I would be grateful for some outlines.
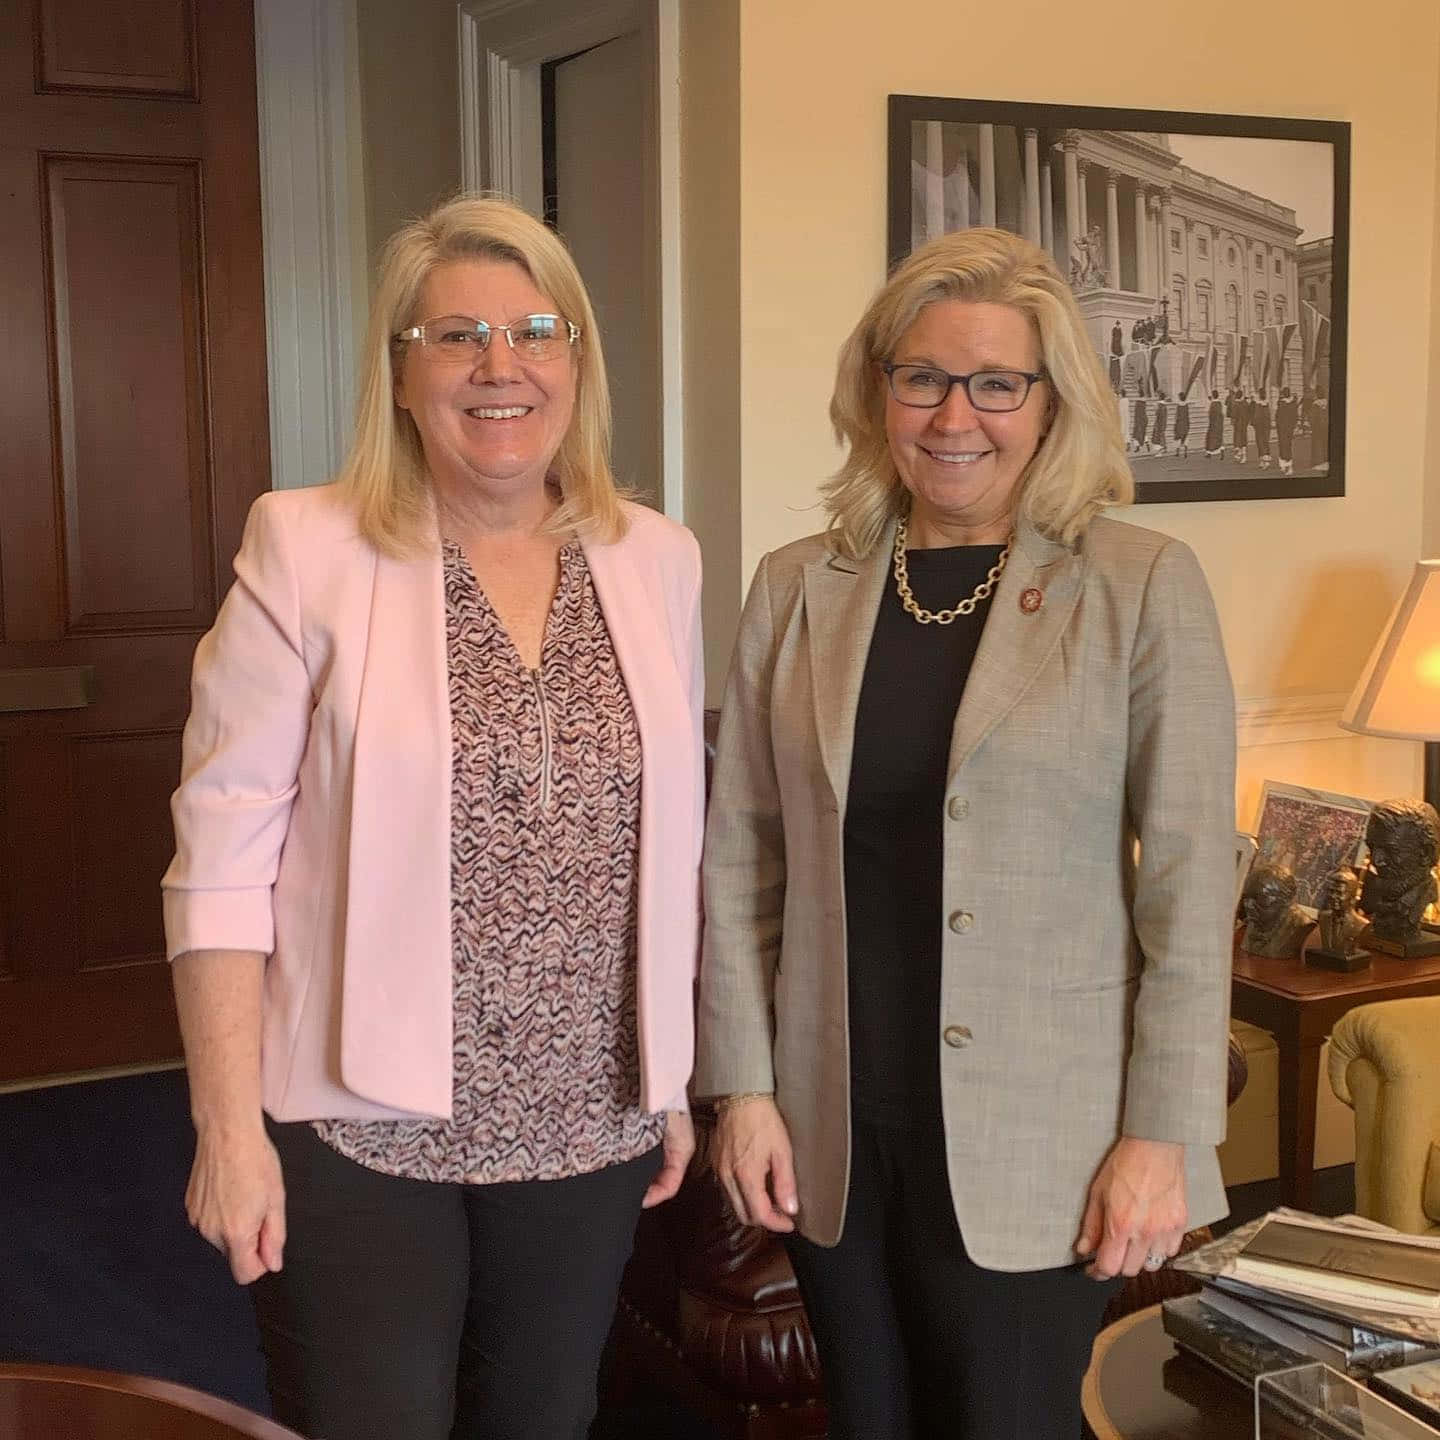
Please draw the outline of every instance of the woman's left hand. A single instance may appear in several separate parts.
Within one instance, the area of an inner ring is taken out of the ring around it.
[[[648,1188],[642,1201],[642,1208],[650,1208],[672,1198],[678,1191],[696,1147],[694,1126],[690,1114],[679,1111],[669,1111],[663,1145],[663,1159],[661,1169]]]
[[[1146,1260],[1156,1256],[1170,1257],[1177,1253],[1188,1222],[1185,1193],[1184,1146],[1178,1143],[1122,1137],[1111,1148],[1090,1186],[1087,1207],[1074,1250],[1083,1257],[1093,1257],[1085,1273],[1100,1281],[1119,1275],[1133,1276],[1141,1270],[1160,1268]]]

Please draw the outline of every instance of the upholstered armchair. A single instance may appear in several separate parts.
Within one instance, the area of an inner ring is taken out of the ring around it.
[[[1440,1236],[1440,1039],[1440,997],[1415,997],[1367,1004],[1350,1011],[1337,1023],[1330,1039],[1329,1080],[1337,1096],[1355,1110],[1355,1176],[1357,1212],[1407,1233]]]

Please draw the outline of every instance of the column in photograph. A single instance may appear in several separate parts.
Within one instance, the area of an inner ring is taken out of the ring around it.
[[[1157,288],[1161,296],[1170,296],[1175,262],[1171,233],[1174,221],[1172,205],[1172,191],[1167,187],[1160,192],[1160,219],[1161,241],[1160,253],[1163,258],[1163,265],[1159,283]],[[1172,323],[1179,325],[1179,317],[1172,317]]]
[[[1157,203],[1158,254],[1159,260],[1156,289],[1157,299],[1157,317],[1161,312],[1168,316],[1168,333],[1173,342],[1179,339],[1182,315],[1175,312],[1174,279],[1176,260],[1172,242],[1173,213],[1171,187],[1165,186],[1159,192]],[[1164,387],[1169,391],[1174,379],[1168,375],[1163,380]],[[1168,397],[1173,401],[1176,397],[1172,390]]]
[[[1286,279],[1283,249],[1273,241],[1268,247],[1267,268],[1267,281],[1271,298],[1268,308],[1267,323],[1273,327],[1291,318],[1286,290]],[[1276,356],[1276,362],[1280,367],[1280,373],[1271,373],[1271,385],[1277,387],[1283,383],[1283,356]]]
[[[1168,191],[1162,189],[1156,191],[1152,199],[1151,217],[1155,240],[1153,253],[1155,257],[1155,291],[1157,298],[1167,295],[1169,291],[1171,268],[1169,242],[1163,213],[1168,206]]]
[[[1090,223],[1088,208],[1088,176],[1090,165],[1088,160],[1077,157],[1077,174],[1079,205],[1079,233],[1083,235],[1088,234]]]
[[[925,122],[925,233],[927,240],[936,238],[944,233],[945,226],[944,205],[945,177],[943,122],[931,120]]]
[[[1218,227],[1213,223],[1202,221],[1197,223],[1197,234],[1203,236],[1206,242],[1206,253],[1203,266],[1197,266],[1197,282],[1200,277],[1198,272],[1202,269],[1209,286],[1210,300],[1210,326],[1206,340],[1214,340],[1218,346],[1222,323],[1223,302],[1220,285],[1217,276],[1217,254],[1219,242]]]
[[[1165,291],[1168,266],[1160,232],[1160,200],[1157,192],[1152,191],[1147,194],[1147,233],[1150,250],[1151,268],[1151,284],[1149,292],[1158,299]]]
[[[1226,306],[1227,328],[1243,334],[1244,279],[1242,273],[1236,273],[1235,267],[1230,265],[1228,257],[1232,244],[1240,246],[1243,271],[1243,245],[1232,225],[1226,233],[1224,244],[1226,259]],[[1229,378],[1232,385],[1238,387],[1241,382],[1239,354],[1232,340],[1231,365]],[[1229,323],[1229,289],[1233,285],[1237,292],[1235,302],[1236,319],[1232,327]]]
[[[1254,329],[1254,272],[1253,239],[1247,234],[1241,234],[1237,236],[1239,244],[1242,276],[1241,285],[1241,310],[1238,329],[1242,335],[1252,334]],[[1252,389],[1259,375],[1258,359],[1252,355],[1247,378]]]
[[[1053,257],[1055,253],[1055,235],[1052,170],[1047,145],[1040,168],[1041,230],[1043,248]]]
[[[1040,190],[1039,182],[1038,133],[1034,127],[1025,127],[1024,132],[1024,232],[1027,239],[1038,245],[1041,241]]]
[[[1118,178],[1114,168],[1107,168],[1105,173],[1106,183],[1106,230],[1108,281],[1110,289],[1119,289],[1121,285],[1119,224],[1118,215]]]
[[[980,216],[980,225],[993,227],[996,223],[994,128],[992,124],[979,124]]]
[[[1222,307],[1223,303],[1220,283],[1217,274],[1220,245],[1220,227],[1212,223],[1207,226],[1209,238],[1209,274],[1211,290],[1212,320],[1212,333],[1218,333],[1222,327]]]
[[[1298,237],[1292,244],[1290,255],[1291,272],[1290,277],[1291,311],[1293,317],[1298,323],[1301,319],[1301,296],[1299,286],[1298,263],[1298,252],[1295,247],[1300,243]],[[1303,353],[1303,347],[1298,330],[1295,343],[1297,357]],[[1303,392],[1303,375],[1298,375],[1298,381],[1296,389],[1297,396]]]
[[[1135,184],[1134,207],[1136,263],[1136,291],[1142,294],[1151,293],[1150,262],[1148,240],[1145,185],[1137,176]]]
[[[1060,257],[1062,272],[1067,272],[1070,259],[1074,252],[1074,242],[1080,233],[1081,201],[1079,195],[1078,170],[1078,135],[1072,131],[1066,133],[1062,141],[1064,160],[1065,234],[1066,243],[1063,256]]]
[[[1184,284],[1185,305],[1180,319],[1184,322],[1182,328],[1187,332],[1193,333],[1195,326],[1196,293],[1192,275],[1195,222],[1192,216],[1185,215],[1177,217],[1181,228],[1182,236],[1182,245],[1179,268]]]
[[[956,227],[961,229],[969,227],[971,223],[969,167],[969,157],[964,137],[964,131],[960,130],[955,142],[957,151],[953,173],[956,178],[954,190],[954,198],[956,210],[955,219]]]

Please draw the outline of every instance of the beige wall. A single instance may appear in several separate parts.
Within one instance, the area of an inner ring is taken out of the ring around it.
[[[1423,522],[1423,555],[1428,558],[1440,557],[1440,145],[1437,145],[1434,255],[1429,309],[1431,317],[1431,327],[1428,440],[1425,473],[1426,495]],[[1440,115],[1437,115],[1437,131],[1440,131]]]
[[[1348,494],[1345,499],[1138,507],[1131,518],[1181,536],[1197,549],[1217,597],[1239,695],[1246,698],[1333,695],[1347,691],[1413,559],[1440,550],[1440,304],[1440,44],[1440,9],[1429,0],[1375,0],[1372,23],[1356,28],[1348,2],[1314,0],[1301,27],[1282,6],[1215,0],[1204,32],[1162,7],[1141,27],[1103,24],[1103,6],[1061,11],[1044,0],[1015,0],[995,34],[978,27],[972,10],[932,10],[922,40],[911,26],[877,27],[873,5],[852,0],[683,0],[681,56],[687,516],[705,548],[707,657],[712,700],[719,696],[744,586],[763,551],[819,526],[815,485],[839,460],[824,417],[835,350],[884,270],[885,97],[890,91],[1306,115],[1348,119],[1354,124]],[[368,256],[401,221],[459,183],[454,0],[356,0]],[[1241,755],[1240,816],[1247,821],[1265,775],[1380,796],[1418,786],[1418,746],[1346,737],[1330,740],[1261,747]],[[1046,37],[1018,47],[1014,34]]]
[[[704,546],[706,655],[711,697],[718,704],[742,592],[740,525],[740,0],[681,0],[682,247],[683,259],[686,519]],[[355,0],[359,120],[352,149],[352,194],[364,197],[359,249],[366,259],[357,269],[357,323],[361,332],[378,249],[399,224],[460,183],[456,19],[456,0]]]
[[[369,280],[373,281],[374,260],[381,245],[399,225],[461,185],[456,0],[356,0],[360,97],[363,133],[363,165]]]
[[[887,30],[869,0],[740,0],[740,269],[741,559],[747,579],[763,551],[819,527],[815,485],[839,460],[825,418],[835,350],[883,273],[885,248],[886,94],[897,92],[1346,118],[1353,123],[1348,494],[1344,499],[1144,506],[1126,517],[1176,535],[1195,547],[1214,589],[1240,697],[1310,696],[1348,691],[1420,547],[1432,331],[1429,312],[1435,260],[1440,9],[1430,0],[1375,0],[1361,27],[1348,0],[1313,0],[1301,26],[1286,5],[1213,0],[1202,28],[1185,8],[1152,7],[1143,26],[1127,23],[1120,6],[1056,7],[1047,0],[1012,0],[988,31],[972,7],[931,7],[922,28],[898,20]],[[1248,820],[1262,775],[1321,785],[1343,778],[1365,796],[1403,792],[1418,785],[1418,746],[1345,737],[1257,751],[1242,760],[1241,817]]]

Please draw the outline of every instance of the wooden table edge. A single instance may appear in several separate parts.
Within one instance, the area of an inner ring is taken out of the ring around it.
[[[1090,1363],[1082,1380],[1081,1402],[1083,1416],[1097,1440],[1125,1440],[1124,1434],[1115,1427],[1101,1401],[1099,1379],[1101,1363],[1111,1347],[1130,1330],[1160,1314],[1162,1306],[1158,1303],[1132,1312],[1109,1325],[1097,1335],[1093,1345]]]
[[[32,1362],[0,1362],[0,1381],[29,1380],[153,1399],[170,1405],[176,1409],[228,1425],[251,1440],[303,1440],[295,1432],[266,1417],[229,1400],[178,1382],[142,1375]]]

